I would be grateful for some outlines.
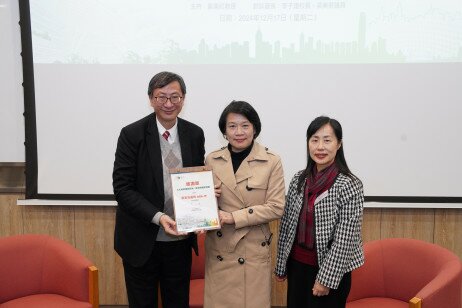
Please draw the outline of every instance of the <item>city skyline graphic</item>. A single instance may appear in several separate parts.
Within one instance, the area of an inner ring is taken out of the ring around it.
[[[366,45],[366,13],[361,13],[359,18],[357,36],[355,41],[325,41],[300,33],[298,42],[293,42],[288,46],[283,46],[280,41],[270,42],[265,40],[261,30],[257,30],[253,43],[254,49],[252,51],[250,41],[232,42],[223,46],[211,45],[202,39],[195,50],[189,50],[181,48],[179,43],[172,40],[167,48],[158,56],[141,56],[135,53],[129,53],[126,58],[126,63],[156,63],[169,64],[173,63],[196,64],[293,64],[316,63],[405,63],[406,57],[400,52],[394,53],[387,51],[386,40],[380,37]]]
[[[35,63],[98,64],[298,64],[361,63],[419,63],[462,62],[462,6],[446,3],[437,8],[433,3],[420,7],[398,0],[388,7],[367,6],[351,1],[333,2],[334,8],[324,7],[332,3],[322,2],[303,2],[297,7],[288,8],[286,2],[267,6],[257,2],[249,9],[242,8],[240,3],[226,8],[227,1],[216,9],[211,2],[207,5],[191,4],[189,8],[183,4],[181,11],[174,14],[165,7],[157,14],[164,19],[152,19],[148,11],[138,11],[127,14],[122,10],[115,12],[102,7],[94,7],[93,15],[82,25],[78,24],[88,11],[85,5],[75,7],[70,16],[52,13],[48,7],[37,7],[32,16],[33,55]],[[174,17],[187,13],[180,24]]]

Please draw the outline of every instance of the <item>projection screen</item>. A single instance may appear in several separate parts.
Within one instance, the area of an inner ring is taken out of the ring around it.
[[[260,115],[263,129],[258,141],[282,156],[287,186],[294,173],[306,166],[306,128],[316,116],[327,115],[339,120],[343,126],[345,154],[351,170],[363,181],[367,201],[402,202],[462,203],[462,186],[460,182],[462,145],[458,141],[462,126],[460,119],[462,112],[462,4],[461,0],[321,1],[153,1],[85,0],[79,1],[33,0],[21,2],[23,44],[25,70],[29,69],[26,84],[26,112],[27,198],[112,200],[112,170],[117,139],[121,128],[152,112],[147,95],[147,83],[155,73],[165,70],[176,72],[185,78],[187,89],[185,105],[180,116],[201,126],[205,132],[207,153],[227,144],[218,130],[218,118],[224,107],[233,100],[243,100],[252,104]]]

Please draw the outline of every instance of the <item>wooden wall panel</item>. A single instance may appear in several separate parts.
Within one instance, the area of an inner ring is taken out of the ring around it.
[[[433,242],[434,222],[434,209],[382,209],[381,220],[381,238],[392,238],[397,237],[418,239],[429,242]]]
[[[16,202],[19,197],[23,197],[22,195],[6,194],[0,194],[0,237],[21,234],[23,233],[23,228],[22,209],[16,205]]]
[[[97,207],[75,207],[75,220],[76,248],[81,252],[96,265],[99,271],[99,286],[100,304],[123,304],[127,303],[122,263],[120,258],[114,250],[113,245],[115,214],[115,208]]]
[[[462,209],[435,209],[435,222],[434,243],[442,246],[452,251],[462,258]]]
[[[24,233],[27,234],[31,233],[34,234],[47,234],[61,239],[69,243],[75,247],[74,211],[73,207],[63,206],[23,206],[23,215]]]
[[[286,298],[287,282],[279,282],[276,280],[274,275],[272,275],[272,285],[271,300],[272,306],[282,307],[286,305]],[[272,271],[274,271],[277,254],[277,249],[278,235],[280,223],[279,219],[270,223],[271,232],[273,233],[272,244],[271,242],[272,254]]]
[[[379,239],[381,238],[381,213],[382,215],[381,209],[371,208],[365,208],[363,216],[362,233],[363,242]]]

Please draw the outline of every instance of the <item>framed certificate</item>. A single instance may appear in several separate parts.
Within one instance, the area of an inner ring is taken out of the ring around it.
[[[209,230],[221,228],[219,219],[217,201],[215,195],[213,177],[212,171],[210,167],[191,167],[187,168],[169,169],[172,185],[174,214],[178,232],[191,232],[201,230]]]

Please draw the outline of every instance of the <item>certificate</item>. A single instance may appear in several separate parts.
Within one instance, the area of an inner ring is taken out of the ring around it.
[[[219,229],[220,227],[217,202],[214,189],[213,175],[210,167],[190,167],[186,168],[170,169],[170,176],[172,185],[174,214],[178,232],[191,232],[199,230],[204,230]]]

